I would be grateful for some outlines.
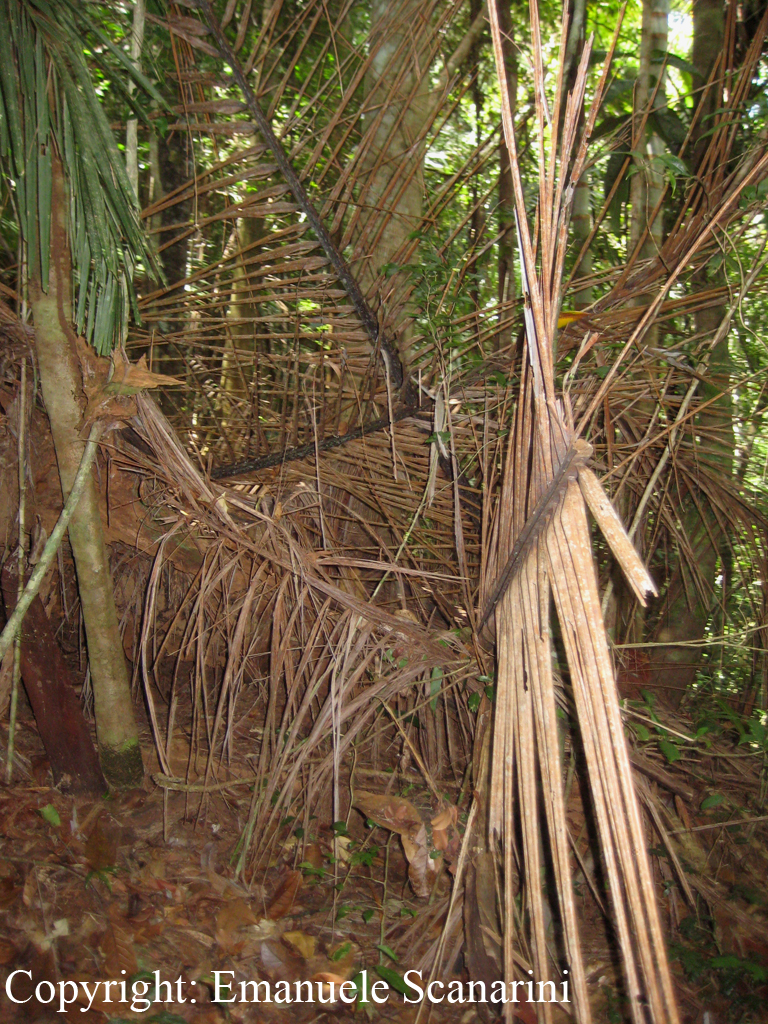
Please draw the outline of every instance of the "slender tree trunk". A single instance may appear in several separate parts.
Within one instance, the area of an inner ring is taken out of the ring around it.
[[[237,265],[233,273],[231,300],[228,316],[229,326],[225,343],[225,350],[222,362],[222,384],[227,395],[233,398],[247,399],[255,372],[259,348],[255,336],[259,311],[249,280],[249,271],[246,262],[254,253],[252,245],[264,232],[264,220],[260,218],[243,217],[238,220],[236,228],[236,248],[240,250]]]
[[[575,252],[580,253],[590,234],[592,227],[591,196],[591,185],[588,169],[582,175],[577,184],[574,194],[571,222]],[[588,307],[593,302],[593,290],[591,285],[585,285],[573,293],[573,307],[578,310]],[[586,279],[591,276],[593,264],[591,246],[584,253],[580,260],[577,272],[579,277]]]
[[[486,218],[484,209],[478,204],[478,185],[477,176],[472,177],[472,211],[469,227],[468,252],[474,254],[485,229]],[[475,144],[480,146],[482,135],[484,96],[479,77],[476,75],[472,84],[472,98],[475,111],[475,121],[476,125]],[[480,331],[480,294],[477,276],[473,274],[469,286],[472,301],[477,317],[477,330]],[[480,56],[480,39],[474,42],[470,52],[470,64],[475,67],[479,66]],[[470,0],[470,19],[472,23],[480,12],[483,0]]]
[[[630,180],[631,215],[629,224],[628,259],[650,261],[657,258],[663,242],[663,217],[660,202],[663,192],[664,179],[659,158],[664,152],[664,144],[647,120],[650,109],[659,110],[665,106],[664,63],[662,57],[668,46],[669,0],[643,0],[639,71],[634,96],[633,150],[636,154],[634,172]],[[629,643],[638,642],[645,633],[645,610],[637,601],[622,572],[615,567],[613,592],[606,613],[615,640]],[[654,286],[646,291],[635,290],[628,304],[637,307],[646,307],[654,299]],[[645,332],[644,343],[657,349],[663,342],[658,323],[654,321]],[[635,405],[636,414],[650,422],[654,409],[653,398],[640,398]],[[626,522],[632,518],[634,499],[630,491],[624,491],[620,511]]]
[[[120,634],[101,519],[97,485],[91,475],[68,531],[75,561],[93,689],[97,736],[101,765],[108,784],[119,789],[138,786],[143,778],[143,765],[126,664]],[[50,258],[50,273],[47,291],[42,288],[39,266],[31,268],[29,290],[35,329],[35,342],[43,395],[51,425],[64,501],[70,492],[85,447],[80,435],[82,424],[82,380],[72,330],[70,249],[67,228],[66,186],[60,161],[54,156],[53,165]]]
[[[561,126],[565,115],[567,96],[573,89],[585,41],[586,21],[586,0],[568,0],[568,38],[566,48],[561,99]],[[577,184],[574,195],[571,219],[571,227],[575,251],[578,256],[589,237],[592,225],[591,204],[591,184],[589,171],[585,171]],[[576,309],[582,309],[590,305],[593,299],[591,286],[587,286],[574,293],[570,304]],[[581,258],[577,271],[579,277],[590,277],[592,273],[592,254],[588,248]],[[583,113],[580,121],[583,125]]]
[[[127,172],[137,198],[139,193],[138,148],[138,119],[130,118],[127,123],[126,138],[126,158]],[[135,0],[130,48],[130,57],[136,67],[140,68],[145,28],[146,6],[146,0]],[[130,94],[134,94],[136,86],[132,78],[128,83],[128,90]]]
[[[360,260],[358,278],[364,290],[381,297],[385,321],[387,308],[408,309],[407,298],[414,282],[407,272],[380,274],[385,267],[393,265],[423,224],[424,173],[423,162],[428,128],[437,115],[447,86],[484,30],[486,22],[482,12],[474,21],[452,55],[444,61],[439,85],[432,91],[429,72],[436,55],[432,19],[439,16],[439,5],[415,0],[371,0],[370,60],[365,78],[366,130],[362,141],[363,155],[360,170],[361,186],[357,199],[361,211],[353,227],[355,250],[353,261]],[[408,331],[399,331],[398,342],[402,359],[407,363]]]
[[[430,82],[423,66],[425,55],[417,51],[424,36],[418,23],[424,16],[424,5],[417,0],[373,0],[371,7],[371,44],[374,49],[366,84],[371,133],[367,140],[363,172],[366,183],[360,194],[361,205],[368,211],[362,218],[357,248],[367,256],[359,277],[364,290],[370,290],[382,269],[392,262],[393,258],[422,224],[424,186],[422,168],[424,130],[430,110]],[[404,276],[399,274],[389,279],[389,290],[409,286]],[[403,347],[400,356],[408,358]]]
[[[187,274],[188,240],[186,226],[192,211],[192,199],[188,198],[167,207],[161,214],[160,255],[169,287],[186,279]],[[174,131],[165,138],[160,137],[158,143],[158,160],[162,195],[167,196],[175,192],[188,182],[191,174],[191,140],[186,132]]]
[[[505,307],[514,300],[516,292],[514,269],[515,247],[514,214],[514,198],[509,153],[502,132],[499,143],[498,224],[500,234],[498,257],[498,298],[502,325],[496,335],[495,348],[499,350],[511,344],[512,336],[511,310],[507,312]],[[511,8],[511,0],[501,0],[498,8],[502,33],[502,46],[512,108],[512,117],[516,112],[515,108],[517,89],[517,57],[515,49]]]
[[[629,247],[629,255],[640,245],[639,259],[648,259],[656,256],[661,247],[663,228],[662,214],[653,215],[663,190],[663,175],[657,158],[664,152],[664,143],[647,125],[634,140],[634,148],[643,154],[642,162],[630,181],[630,198],[632,207]],[[636,121],[641,123],[650,104],[657,110],[664,105],[664,67],[658,55],[666,53],[668,46],[668,30],[669,0],[644,0],[640,57],[640,67],[635,95]]]
[[[169,290],[186,279],[189,247],[188,224],[192,211],[192,198],[185,198],[166,207],[160,213],[159,254]],[[191,138],[187,131],[176,131],[158,139],[157,149],[160,195],[166,197],[182,188],[191,178]],[[176,313],[172,313],[160,323],[162,332],[167,338],[167,343],[155,347],[156,371],[182,379],[186,377],[186,363],[181,346],[185,321]],[[168,416],[175,414],[179,396],[164,390],[160,395],[160,406]],[[183,306],[184,297],[181,290],[169,291],[179,307]]]

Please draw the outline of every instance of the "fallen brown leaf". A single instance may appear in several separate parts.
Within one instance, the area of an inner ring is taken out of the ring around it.
[[[286,915],[293,909],[298,891],[302,883],[302,876],[300,871],[294,870],[289,872],[283,880],[267,908],[266,915],[270,920],[276,920]]]
[[[247,937],[242,930],[257,923],[257,919],[253,912],[246,902],[240,898],[235,898],[224,904],[218,914],[216,925],[216,939],[219,945],[227,952],[233,954],[240,952],[245,944]]]

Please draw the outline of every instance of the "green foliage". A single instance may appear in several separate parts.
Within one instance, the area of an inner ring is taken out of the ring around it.
[[[762,1019],[751,1015],[763,1011],[765,987],[768,983],[768,964],[732,954],[719,954],[712,932],[712,922],[703,917],[687,917],[680,922],[680,941],[670,945],[670,955],[679,962],[687,978],[699,986],[699,998],[703,1000],[718,995],[729,1008],[729,1020],[742,1021]]]
[[[133,277],[138,260],[157,270],[138,217],[137,203],[83,51],[83,39],[91,35],[159,100],[159,94],[108,39],[89,14],[88,6],[63,0],[2,0],[0,7],[0,162],[11,183],[17,222],[27,250],[29,271],[38,274],[44,291],[48,287],[53,153],[63,164],[70,191],[70,239],[74,269],[77,277],[76,325],[103,355],[121,340],[133,295]]]
[[[51,826],[56,828],[60,827],[61,823],[60,817],[55,807],[51,804],[47,804],[40,808],[38,812],[45,821]]]
[[[413,995],[412,991],[405,982],[401,974],[391,968],[381,965],[377,965],[375,969],[381,978],[394,990],[404,995]]]

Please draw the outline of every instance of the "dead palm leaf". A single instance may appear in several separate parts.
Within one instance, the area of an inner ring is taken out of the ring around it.
[[[643,1021],[646,1005],[657,1022],[678,1020],[666,958],[642,824],[633,789],[614,676],[601,615],[584,499],[578,488],[573,429],[554,389],[553,341],[558,317],[570,198],[584,166],[587,143],[609,67],[607,63],[575,158],[576,129],[584,95],[589,47],[584,51],[573,91],[567,99],[561,136],[546,153],[547,124],[560,124],[558,98],[551,120],[545,95],[538,8],[531,4],[539,170],[539,234],[530,237],[505,77],[500,29],[495,7],[491,4],[491,24],[502,93],[502,111],[512,167],[526,305],[527,366],[501,494],[509,513],[498,524],[499,551],[504,553],[536,514],[552,516],[545,532],[532,534],[527,550],[520,551],[518,570],[495,609],[499,672],[489,817],[490,828],[503,842],[505,878],[504,966],[508,981],[513,977],[513,841],[516,809],[521,824],[527,901],[531,915],[533,955],[538,978],[549,977],[550,969],[543,923],[538,788],[541,784],[564,936],[578,1019],[591,1019],[577,929],[562,792],[548,623],[550,587],[562,630],[624,965],[633,1019]],[[568,33],[563,25],[560,69]],[[545,1003],[541,1008],[545,1021],[551,1016]]]

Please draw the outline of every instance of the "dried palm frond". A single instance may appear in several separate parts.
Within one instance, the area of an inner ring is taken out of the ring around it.
[[[729,338],[750,297],[759,297],[765,286],[765,244],[755,219],[763,209],[757,196],[768,173],[764,146],[746,147],[734,128],[744,119],[768,24],[763,16],[738,68],[722,64],[731,50],[727,45],[707,89],[726,77],[730,83],[709,133],[696,177],[689,179],[674,224],[655,259],[620,267],[611,286],[583,319],[572,322],[561,341],[580,350],[569,372],[569,393],[581,425],[604,460],[615,498],[620,502],[633,538],[651,564],[658,565],[668,580],[665,597],[645,627],[657,640],[669,639],[669,613],[684,596],[685,614],[699,619],[699,637],[713,602],[713,574],[702,570],[702,558],[731,560],[736,571],[743,571],[739,550],[759,565],[763,562],[764,521],[754,502],[742,495],[742,472],[733,472],[734,425],[740,418],[734,395],[760,392],[759,373],[740,370],[729,353]],[[638,639],[636,608],[626,601],[611,602],[612,580],[604,601],[618,638]],[[723,275],[724,252],[738,262],[738,274]],[[672,659],[667,681],[686,685]],[[646,332],[654,326],[661,341],[646,343]],[[749,457],[748,446],[738,454],[742,469]],[[586,376],[592,366],[605,380]],[[743,587],[749,601],[755,602],[751,586]],[[659,682],[664,684],[662,649]],[[732,12],[725,29],[734,31]],[[630,309],[639,294],[644,301]],[[691,132],[681,152],[690,146]]]
[[[492,132],[430,196],[392,251],[393,222],[414,216],[405,203],[420,173],[419,164],[470,78],[461,59],[479,29],[473,22],[442,65],[438,56],[461,22],[461,4],[395,4],[375,26],[354,23],[354,5],[344,3],[328,32],[320,32],[328,5],[310,0],[293,19],[287,4],[269,7],[248,51],[249,5],[227,5],[239,29],[227,36],[257,101],[375,318],[367,324],[316,238],[232,79],[195,70],[196,46],[178,32],[187,53],[179,74],[186,98],[170,131],[191,131],[214,162],[144,214],[189,210],[174,230],[190,244],[189,276],[141,300],[147,327],[133,342],[188,385],[164,404],[187,451],[180,449],[155,409],[145,406],[139,429],[152,448],[141,498],[166,534],[149,595],[158,596],[163,562],[179,539],[198,550],[193,579],[168,631],[157,600],[145,618],[143,660],[148,692],[165,691],[160,666],[164,651],[193,663],[190,776],[210,778],[243,747],[244,701],[261,707],[251,731],[254,795],[240,867],[265,863],[285,816],[315,813],[322,800],[335,819],[344,812],[345,753],[363,751],[378,766],[383,742],[402,742],[385,708],[419,716],[435,763],[461,771],[483,748],[483,710],[476,720],[456,691],[490,670],[490,656],[472,630],[493,604],[494,584],[509,566],[494,612],[500,666],[490,818],[505,850],[507,972],[512,971],[514,805],[520,809],[534,967],[541,980],[549,975],[540,884],[541,791],[578,1014],[589,1018],[564,826],[548,621],[551,581],[566,645],[636,1020],[646,996],[658,1021],[675,1019],[642,829],[632,789],[578,476],[641,597],[650,585],[586,464],[585,434],[604,464],[626,519],[653,508],[645,551],[663,550],[674,530],[673,489],[701,485],[726,524],[740,518],[745,535],[758,521],[726,481],[697,471],[691,407],[676,392],[708,373],[704,359],[686,363],[643,350],[643,333],[654,320],[667,324],[724,300],[721,286],[683,295],[680,287],[715,254],[718,229],[739,230],[739,190],[765,173],[759,158],[717,184],[722,202],[714,224],[691,202],[656,262],[631,265],[599,278],[605,296],[559,337],[558,354],[571,361],[564,398],[557,395],[554,347],[572,187],[585,163],[589,129],[577,140],[587,58],[566,108],[550,119],[564,134],[551,142],[534,8],[534,103],[520,115],[518,130],[534,119],[539,175],[538,238],[530,236],[518,167],[516,196],[525,276],[527,354],[494,348],[521,310],[513,301],[482,312],[465,302],[469,271],[498,239],[487,226],[459,253],[485,192],[461,206],[445,239],[430,232],[492,160],[498,137]],[[175,680],[167,732],[154,714],[158,746],[167,758],[181,705]],[[454,952],[468,880],[452,894],[446,948]],[[434,671],[443,672],[440,721],[428,717]],[[406,120],[407,106],[429,92],[418,126]],[[652,494],[659,457],[668,467],[664,495]],[[295,74],[299,53],[316,55],[304,79]],[[376,70],[392,50],[400,55],[389,78]],[[512,415],[514,429],[501,479],[503,436]],[[423,965],[439,963],[440,946],[431,940]]]
[[[378,750],[383,702],[402,701],[424,718],[424,741],[440,761],[461,773],[472,748],[473,717],[455,693],[472,663],[472,647],[456,635],[472,618],[481,552],[480,481],[496,474],[496,434],[511,397],[507,382],[484,387],[485,341],[495,334],[472,313],[453,314],[466,266],[442,272],[471,213],[463,215],[447,241],[405,237],[394,252],[389,239],[418,178],[421,156],[448,112],[442,103],[458,83],[468,45],[483,27],[483,17],[468,25],[451,58],[437,63],[461,4],[402,5],[353,38],[346,4],[301,88],[289,73],[281,78],[268,39],[276,31],[288,56],[317,47],[326,6],[320,2],[303,5],[301,17],[269,16],[243,70],[257,86],[247,97],[205,102],[206,76],[193,77],[194,49],[182,67],[187,125],[216,147],[221,159],[144,213],[148,219],[195,201],[196,223],[178,225],[174,242],[185,235],[200,248],[187,279],[141,299],[148,332],[134,337],[151,361],[186,378],[187,389],[168,395],[164,408],[200,469],[178,464],[176,448],[150,406],[140,430],[156,454],[147,467],[156,485],[143,488],[143,502],[167,521],[170,532],[157,565],[183,536],[201,548],[200,566],[165,647],[194,662],[194,726],[201,750],[216,763],[232,747],[236,704],[254,681],[264,688],[266,708],[256,766],[260,778],[269,774],[269,794],[257,785],[249,832],[260,856],[273,837],[267,824],[283,818],[297,774],[303,779],[306,814],[331,773],[338,781],[342,752],[361,741]],[[302,208],[305,188],[349,269],[361,280],[373,323],[308,230]],[[422,227],[452,203],[465,172],[456,172],[432,196],[413,227]],[[417,303],[414,297],[426,280],[413,265],[419,245],[428,245],[440,289]],[[289,107],[288,120],[276,124],[272,151],[252,135],[257,105],[270,117]],[[409,144],[394,167],[385,161],[386,145],[401,145],[413,91],[423,98],[418,124],[408,120]],[[432,691],[431,671],[439,668],[446,681],[439,720],[415,694]],[[147,686],[161,685],[150,640],[158,621],[146,615],[144,659]],[[414,58],[402,73],[381,75],[381,57],[394,43]],[[274,143],[283,147],[301,182],[292,195],[277,165]],[[489,138],[470,156],[466,174],[487,163],[496,140]],[[476,349],[474,375],[453,370],[455,355]],[[424,333],[435,309],[452,334]],[[211,485],[213,481],[254,474],[260,484]],[[242,48],[223,39],[214,34],[235,66]],[[155,715],[159,746],[170,746]]]
[[[549,632],[549,593],[553,595],[567,657],[597,823],[613,904],[633,1020],[643,1021],[648,1007],[653,1021],[676,1021],[677,1016],[642,824],[633,788],[613,669],[602,619],[584,499],[578,485],[578,465],[592,450],[580,452],[568,410],[555,394],[553,344],[558,316],[570,201],[584,166],[587,144],[607,76],[610,52],[578,149],[574,154],[577,127],[585,90],[590,46],[585,47],[572,92],[567,97],[561,136],[545,148],[549,124],[560,125],[559,90],[551,119],[545,94],[538,5],[530,4],[539,170],[538,235],[530,235],[504,68],[501,33],[495,6],[490,7],[494,47],[502,94],[502,114],[513,174],[526,308],[526,365],[502,489],[503,516],[497,523],[499,562],[536,517],[549,517],[546,525],[530,533],[505,593],[494,592],[498,659],[498,688],[491,782],[490,827],[503,843],[505,890],[504,968],[509,981],[513,976],[513,847],[516,815],[520,820],[526,898],[531,920],[531,943],[537,976],[546,979],[551,971],[544,927],[538,791],[541,787],[567,959],[579,1021],[591,1018],[576,921],[562,787]],[[567,34],[564,23],[559,66],[562,72]],[[539,1007],[545,1021],[552,1017],[545,1003]]]

